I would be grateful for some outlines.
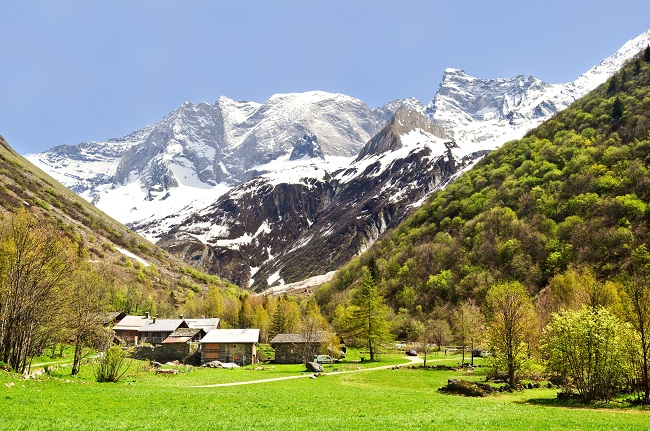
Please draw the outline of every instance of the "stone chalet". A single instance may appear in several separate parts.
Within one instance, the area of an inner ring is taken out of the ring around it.
[[[291,364],[296,364],[305,363],[313,360],[313,356],[322,353],[323,349],[334,339],[334,334],[328,333],[321,333],[315,334],[312,340],[305,340],[304,336],[300,334],[290,333],[284,333],[282,334],[277,334],[269,343],[275,352],[275,358],[274,363]]]
[[[188,328],[187,323],[182,319],[162,319],[154,317],[152,320],[138,329],[140,343],[160,344],[175,331],[180,328]]]
[[[147,313],[143,316],[127,315],[113,326],[113,330],[116,336],[128,345],[137,345],[140,337],[139,329],[143,326],[149,323],[151,319],[149,313]]]
[[[201,328],[178,328],[166,338],[162,341],[162,345],[176,356],[184,358],[194,353],[198,348],[198,343],[207,333]]]
[[[226,363],[235,363],[241,366],[257,363],[257,344],[259,343],[260,333],[260,329],[214,329],[207,333],[200,342],[201,348],[201,363],[206,363],[216,360]]]

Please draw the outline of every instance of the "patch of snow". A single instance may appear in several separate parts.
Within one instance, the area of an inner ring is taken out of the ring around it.
[[[149,267],[150,265],[148,262],[136,255],[122,248],[118,247],[114,245],[114,248],[118,251],[126,256],[134,259],[146,267]]]
[[[300,290],[321,285],[331,280],[337,271],[330,271],[328,273],[312,277],[298,282],[286,284],[283,283],[277,286],[273,286],[263,291],[261,294],[264,295],[280,294],[286,292],[294,290]],[[279,279],[279,272],[268,278],[270,279],[277,274]]]

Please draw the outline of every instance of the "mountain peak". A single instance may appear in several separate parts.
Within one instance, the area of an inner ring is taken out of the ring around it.
[[[420,131],[425,135],[429,135],[443,140],[446,136],[444,130],[425,117],[422,113],[403,105],[395,113],[387,125],[364,146],[356,160],[358,161],[369,155],[378,155],[385,152],[397,150],[405,146],[403,137],[416,130]]]

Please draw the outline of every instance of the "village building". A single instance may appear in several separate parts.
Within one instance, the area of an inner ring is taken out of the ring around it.
[[[257,344],[259,343],[260,333],[260,329],[214,329],[207,333],[200,342],[201,348],[201,362],[205,363],[217,360],[226,363],[235,363],[241,366],[257,363]]]
[[[162,319],[153,317],[149,322],[138,329],[139,339],[139,343],[160,344],[175,331],[180,328],[188,328],[187,323],[182,319]]]
[[[126,315],[117,323],[112,328],[115,333],[117,339],[128,345],[137,345],[140,337],[139,329],[150,322],[151,318],[148,312],[144,316]]]
[[[269,342],[275,353],[275,363],[288,364],[294,364],[305,363],[313,360],[315,355],[322,353],[328,348],[328,344],[330,344],[336,334],[320,332],[311,336],[311,339],[307,339],[301,334],[290,333],[278,334]]]
[[[199,342],[207,333],[201,328],[178,328],[162,341],[162,345],[170,357],[174,356],[174,359],[181,359],[186,358],[198,350],[199,346]]]
[[[198,318],[196,319],[184,319],[187,324],[189,328],[199,328],[203,330],[206,334],[214,329],[220,329],[221,325],[220,324],[220,318]],[[183,318],[182,314],[179,318]]]

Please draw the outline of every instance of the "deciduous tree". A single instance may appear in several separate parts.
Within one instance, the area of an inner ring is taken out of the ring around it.
[[[503,282],[495,285],[489,289],[486,300],[489,314],[489,341],[495,368],[505,367],[508,375],[508,382],[512,388],[518,380],[518,374],[529,355],[530,349],[530,344],[536,325],[536,316],[530,295],[523,285],[517,282]]]
[[[48,333],[45,328],[54,324],[66,304],[64,292],[67,287],[75,265],[75,256],[67,238],[59,236],[47,223],[34,214],[21,210],[15,215],[6,219],[0,227],[0,359],[9,364],[17,371],[23,372],[27,363],[27,359],[35,353],[33,349],[37,342],[37,337]]]
[[[78,374],[85,347],[90,347],[96,350],[104,351],[111,337],[108,329],[103,326],[102,318],[109,305],[109,294],[105,277],[100,268],[92,268],[89,263],[79,267],[68,293],[66,326],[74,343],[75,349],[71,375]]]
[[[453,319],[453,324],[456,340],[462,347],[462,360],[461,364],[464,365],[466,347],[469,345],[473,348],[473,344],[477,339],[481,330],[483,319],[479,308],[472,299],[463,302],[454,312]]]
[[[607,400],[614,394],[624,379],[625,353],[621,322],[605,308],[600,307],[596,308],[584,307],[577,311],[567,310],[555,315],[545,331],[543,349],[549,356],[547,368],[565,380],[568,389],[574,388],[584,401]]]
[[[637,378],[641,389],[641,401],[645,404],[650,404],[650,381],[649,376],[650,356],[650,255],[644,244],[635,250],[634,255],[633,275],[625,279],[623,283],[623,303],[624,317],[632,326],[637,334],[639,355],[635,369],[639,370]]]

